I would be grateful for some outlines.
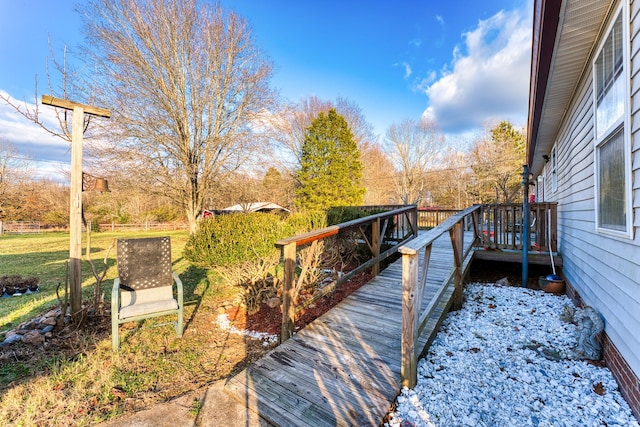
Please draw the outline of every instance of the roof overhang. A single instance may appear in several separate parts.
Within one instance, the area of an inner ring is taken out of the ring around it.
[[[527,135],[527,163],[533,176],[539,175],[545,164],[543,156],[549,154],[555,141],[566,113],[569,108],[580,79],[590,65],[595,42],[613,2],[608,0],[535,0],[534,10],[529,105]]]

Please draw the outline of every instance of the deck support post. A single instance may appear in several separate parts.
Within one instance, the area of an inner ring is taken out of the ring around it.
[[[411,253],[403,252],[402,261],[402,319],[401,356],[401,383],[402,387],[414,388],[417,382],[417,358],[415,353],[417,324],[421,301],[417,301],[416,288],[418,277],[419,258],[417,252],[413,251]]]
[[[282,311],[283,315],[282,322],[280,342],[284,342],[293,336],[295,316],[294,295],[295,287],[294,282],[295,278],[296,260],[296,241],[285,245],[281,246],[282,256],[284,259],[284,276],[282,298]]]

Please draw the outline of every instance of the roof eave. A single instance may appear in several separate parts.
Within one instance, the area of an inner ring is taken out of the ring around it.
[[[527,134],[527,163],[533,171],[535,165],[534,156],[537,142],[537,136],[542,116],[543,106],[550,73],[562,4],[562,0],[535,0],[534,5],[532,48],[529,106]]]

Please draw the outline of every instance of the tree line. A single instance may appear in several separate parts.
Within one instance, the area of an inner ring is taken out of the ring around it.
[[[474,203],[516,201],[524,155],[524,133],[507,122],[490,125],[465,151],[449,144],[435,122],[409,119],[390,126],[381,142],[359,107],[349,99],[323,100],[313,96],[294,102],[280,100],[270,84],[274,66],[257,44],[247,21],[233,11],[224,10],[220,5],[191,0],[138,0],[127,2],[91,0],[79,6],[86,43],[78,48],[81,67],[68,67],[65,53],[62,61],[52,60],[56,77],[48,76],[50,95],[109,108],[113,113],[111,120],[86,120],[85,135],[88,156],[85,170],[100,169],[100,176],[108,177],[111,194],[85,194],[85,214],[99,222],[173,221],[183,219],[194,232],[204,209],[218,209],[238,203],[269,201],[297,210],[324,209],[331,206],[367,204],[415,204],[459,209]],[[61,224],[68,220],[68,189],[62,184],[29,178],[27,161],[19,158],[0,130],[0,220],[36,220]],[[60,129],[46,129],[51,133],[70,140],[68,114],[58,111]],[[44,127],[36,108],[34,112],[2,97],[20,113]]]

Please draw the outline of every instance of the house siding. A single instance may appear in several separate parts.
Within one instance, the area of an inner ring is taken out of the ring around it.
[[[630,91],[631,95],[629,124],[632,144],[631,157],[632,195],[634,239],[619,238],[596,233],[595,212],[595,155],[591,57],[587,59],[584,74],[575,90],[573,98],[555,141],[557,160],[557,192],[551,189],[551,162],[547,163],[544,170],[544,192],[546,201],[558,201],[558,225],[559,251],[563,258],[563,273],[585,303],[599,311],[605,319],[605,332],[611,348],[615,348],[637,380],[640,375],[640,238],[637,230],[640,225],[640,33],[640,2],[634,2],[629,6],[631,41],[629,53]],[[600,37],[594,47],[594,52],[600,42]],[[627,374],[619,373],[620,378]]]

